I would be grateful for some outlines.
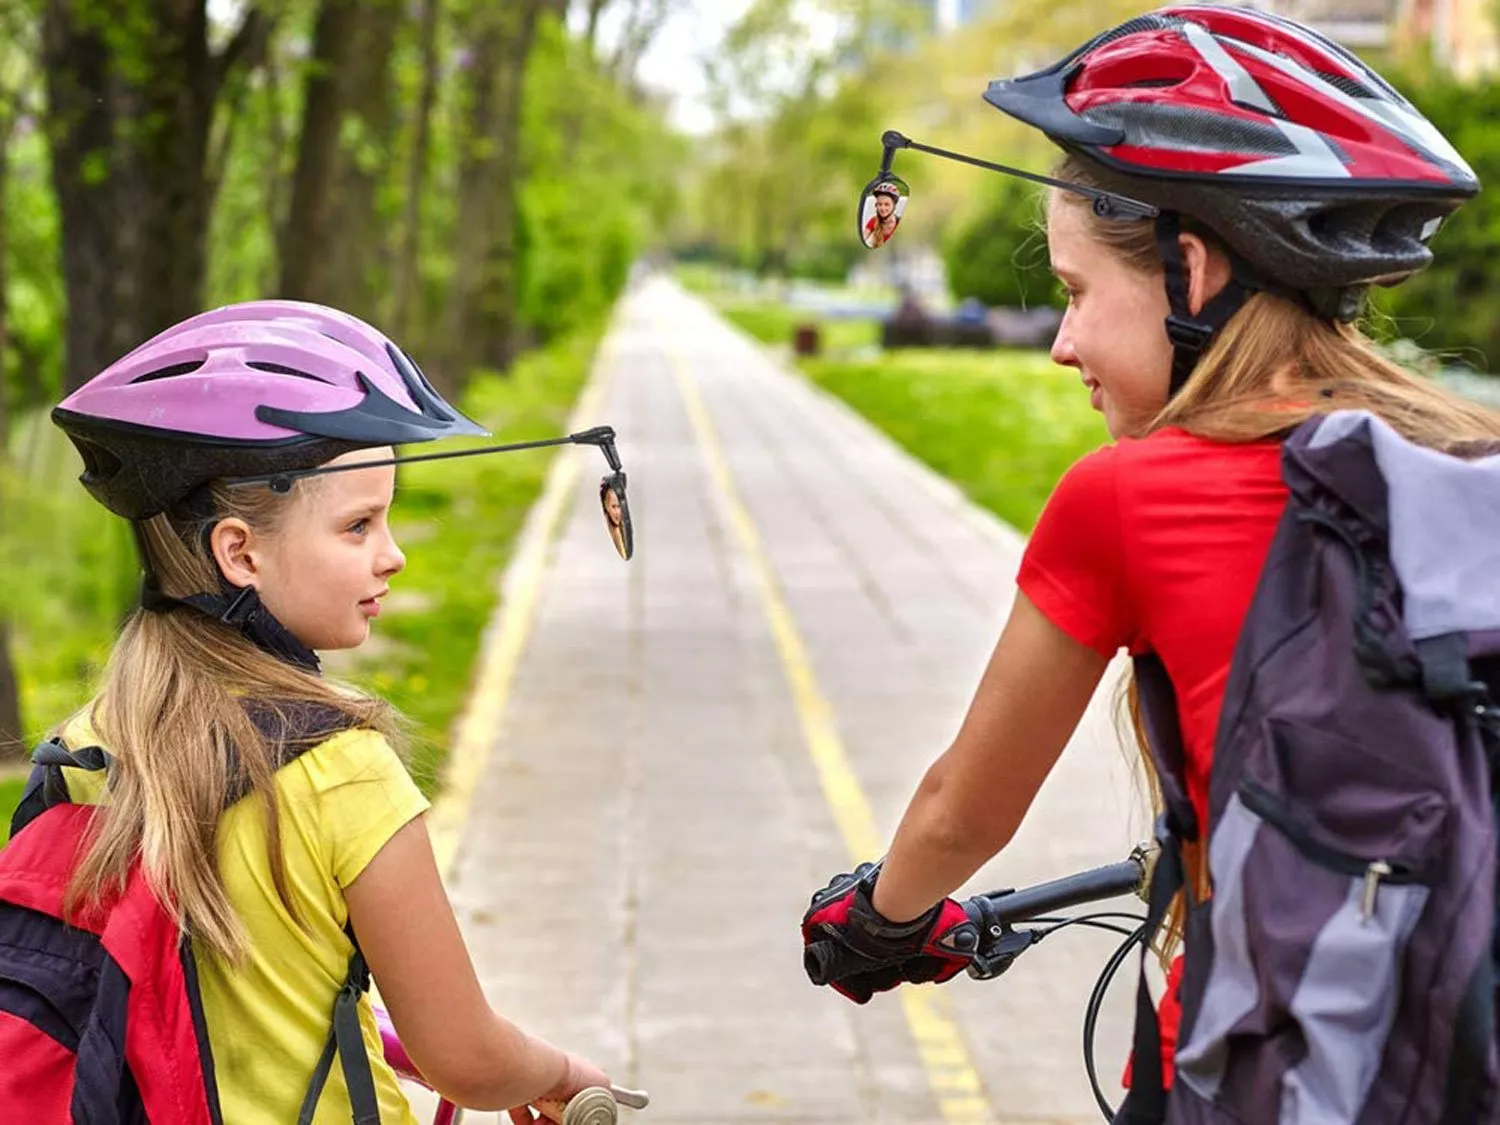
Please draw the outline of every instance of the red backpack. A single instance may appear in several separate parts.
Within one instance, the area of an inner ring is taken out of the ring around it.
[[[12,821],[10,843],[0,850],[0,1060],[0,1121],[44,1125],[223,1125],[192,948],[136,867],[121,894],[65,921],[62,899],[89,839],[94,807],[70,803],[62,768],[104,769],[109,759],[98,746],[71,751],[57,739],[43,743],[32,756],[35,766]],[[299,1120],[310,1121],[337,1052],[358,1122],[379,1122],[370,1067],[357,1022],[356,1005],[369,980],[363,957],[356,951],[348,979],[335,1004],[328,1043],[313,1075]]]

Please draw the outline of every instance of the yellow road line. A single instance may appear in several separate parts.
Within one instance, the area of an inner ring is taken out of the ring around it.
[[[833,708],[820,689],[806,649],[782,594],[755,524],[741,498],[696,381],[681,354],[669,341],[665,346],[674,377],[728,519],[751,566],[791,692],[804,738],[833,817],[854,862],[872,860],[884,852],[884,842],[875,827],[874,816],[839,735]],[[944,997],[934,986],[904,986],[896,991],[944,1122],[948,1125],[977,1125],[995,1120],[979,1077]],[[672,340],[665,325],[658,338]]]
[[[445,880],[450,878],[472,799],[490,755],[509,699],[514,675],[527,644],[540,595],[548,554],[575,491],[583,452],[564,448],[550,472],[544,490],[531,516],[532,523],[507,570],[499,613],[487,632],[465,707],[455,726],[455,737],[445,765],[443,785],[427,818],[439,869]],[[593,417],[602,399],[613,368],[613,347],[607,340],[595,357],[594,373],[572,416],[572,430],[597,423]]]

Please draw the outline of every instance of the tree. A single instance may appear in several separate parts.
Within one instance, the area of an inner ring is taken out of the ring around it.
[[[205,274],[206,237],[212,202],[207,156],[215,105],[226,75],[255,37],[263,13],[251,6],[235,35],[219,54],[208,48],[206,1],[45,0],[42,22],[42,52],[48,95],[46,122],[52,154],[52,176],[63,219],[62,260],[68,298],[64,381],[72,389],[146,338],[199,309]]]
[[[524,75],[538,19],[544,8],[553,9],[547,0],[517,0],[504,4],[476,3],[467,14],[466,39],[472,45],[465,68],[458,180],[459,195],[454,270],[448,302],[446,379],[462,381],[457,374],[475,363],[506,370],[517,352],[517,194],[520,171],[519,136]]]
[[[280,295],[330,304],[370,319],[379,319],[375,273],[385,248],[374,219],[378,180],[388,175],[396,121],[389,77],[391,54],[403,12],[396,0],[323,0],[317,14],[312,57],[306,73],[302,122],[290,207],[280,241]]]

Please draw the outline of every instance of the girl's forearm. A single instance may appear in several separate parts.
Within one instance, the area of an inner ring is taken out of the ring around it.
[[[1012,838],[1025,809],[1014,810],[1003,799],[984,806],[978,819],[966,807],[974,803],[956,799],[945,777],[941,758],[923,779],[902,820],[877,880],[873,902],[877,912],[896,923],[917,917],[957,889]]]

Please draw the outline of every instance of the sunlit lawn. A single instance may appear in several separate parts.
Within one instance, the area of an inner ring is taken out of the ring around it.
[[[798,366],[811,381],[841,398],[909,452],[951,480],[974,501],[1022,531],[1029,531],[1059,477],[1075,459],[1108,440],[1101,417],[1093,411],[1075,373],[1054,366],[1044,352],[1015,350],[915,349],[871,352],[880,335],[878,321],[824,321],[827,331],[823,356],[798,360]],[[714,301],[727,320],[769,345],[785,345],[800,314],[785,307],[719,298]]]

